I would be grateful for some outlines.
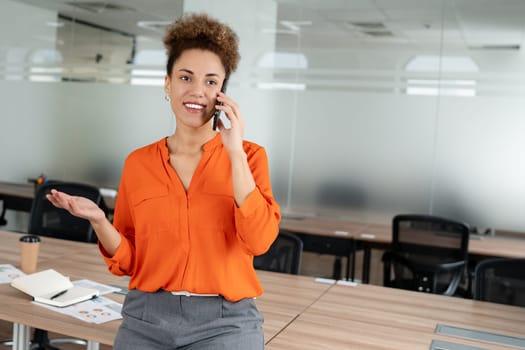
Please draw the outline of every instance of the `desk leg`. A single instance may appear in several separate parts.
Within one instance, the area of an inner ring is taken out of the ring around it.
[[[367,284],[369,283],[370,266],[371,260],[371,248],[365,245],[364,249],[363,262],[362,279],[362,283]]]
[[[86,350],[99,350],[99,344],[98,342],[88,341],[87,344]]]
[[[336,280],[340,280],[341,278],[341,271],[342,269],[341,258],[340,256],[336,256],[334,261],[333,268],[332,278]]]
[[[13,323],[13,341],[12,350],[29,350],[30,346],[30,327],[17,323]]]
[[[7,225],[7,221],[5,218],[7,206],[6,208],[6,200],[2,198],[0,198],[1,201],[2,199],[2,211],[0,215],[0,226]]]
[[[351,256],[351,281],[354,282],[355,280],[355,268],[356,250],[354,246]]]
[[[347,257],[346,270],[346,280],[349,281],[355,281],[355,256],[356,252],[354,248],[348,255]]]
[[[351,253],[347,256],[346,267],[346,276],[345,276],[347,281],[349,281],[350,275],[350,269]],[[353,282],[353,277],[352,280]]]

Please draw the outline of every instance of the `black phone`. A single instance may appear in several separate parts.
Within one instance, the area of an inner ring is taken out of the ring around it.
[[[216,109],[213,115],[212,128],[213,130],[217,130],[218,128],[218,123],[221,111],[217,109]],[[224,80],[221,90],[222,93],[225,93],[226,91],[227,84],[227,80]]]

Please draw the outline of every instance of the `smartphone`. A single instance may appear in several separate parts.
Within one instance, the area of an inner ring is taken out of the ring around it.
[[[212,128],[213,130],[217,130],[218,128],[218,123],[221,111],[221,110],[216,109],[213,115]],[[221,90],[222,94],[226,92],[227,80],[224,80]]]

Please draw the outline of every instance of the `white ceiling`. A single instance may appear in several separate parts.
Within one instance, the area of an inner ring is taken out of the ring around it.
[[[152,36],[162,36],[163,29],[157,30],[137,26],[137,22],[150,22],[171,23],[182,14],[183,4],[183,0],[105,0],[101,1],[81,0],[14,0],[16,1],[51,10],[56,12],[64,16],[113,30],[133,35]]]
[[[335,49],[377,44],[408,45],[434,45],[442,41],[467,48],[516,49],[522,45],[525,22],[525,0],[310,0],[276,0],[278,7],[278,15],[277,28],[262,28],[268,32],[274,32],[277,37],[276,41],[279,49]],[[182,14],[183,0],[109,0],[101,1],[77,0],[17,0],[21,2],[50,9],[68,17],[127,33],[136,35],[161,37],[162,27],[155,30],[137,26],[138,21],[170,22]],[[97,11],[85,9],[86,6]],[[116,10],[115,6],[124,8]]]
[[[301,35],[299,40],[296,33],[280,34],[278,41],[283,46],[291,46],[299,42],[302,47],[315,47],[319,48],[340,47],[391,43],[395,45],[434,45],[442,41],[448,44],[471,48],[476,47],[505,48],[522,44],[525,25],[525,1],[519,0],[361,0],[279,0],[279,20],[283,20],[312,23],[300,26]],[[280,21],[279,29],[286,29]],[[372,29],[365,27],[375,25],[378,27]]]

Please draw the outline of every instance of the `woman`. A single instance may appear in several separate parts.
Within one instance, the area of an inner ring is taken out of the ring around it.
[[[92,201],[53,190],[48,198],[53,204],[90,221],[98,236],[100,250],[109,269],[115,275],[130,275],[129,290],[123,308],[123,320],[114,344],[114,349],[264,349],[262,318],[255,305],[254,298],[263,292],[253,267],[253,256],[264,253],[277,236],[280,217],[279,208],[272,195],[267,158],[264,147],[243,140],[244,119],[236,102],[220,90],[237,66],[239,59],[237,36],[229,27],[205,15],[190,14],[184,16],[168,28],[164,40],[168,55],[164,91],[176,118],[176,130],[172,135],[132,152],[125,161],[112,225]],[[215,110],[221,110],[230,123],[229,129],[219,119],[217,132],[212,126]]]

